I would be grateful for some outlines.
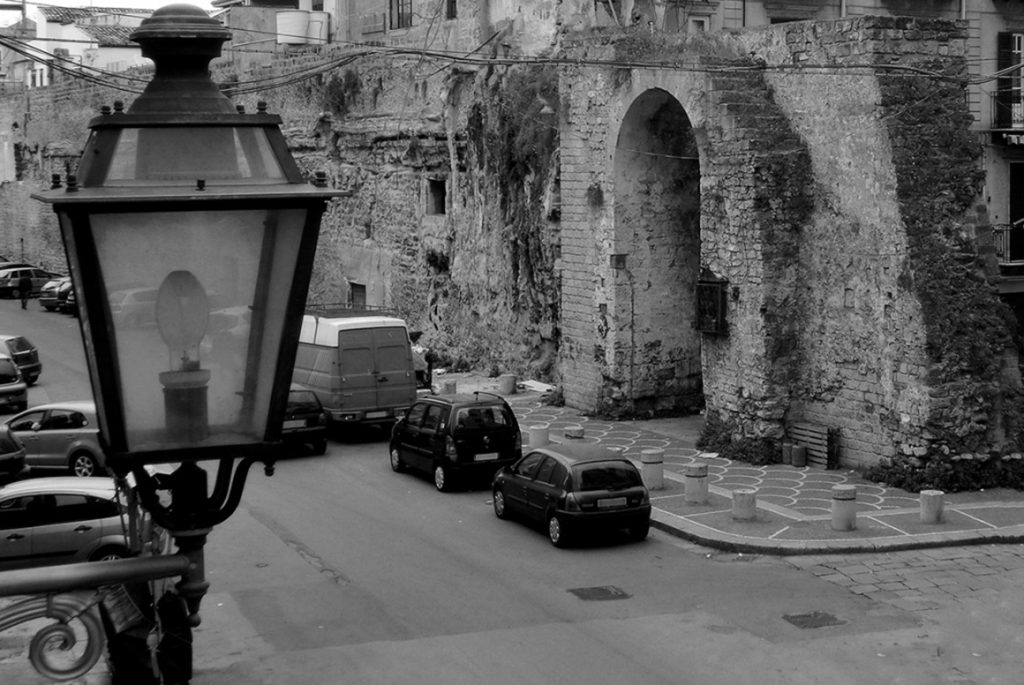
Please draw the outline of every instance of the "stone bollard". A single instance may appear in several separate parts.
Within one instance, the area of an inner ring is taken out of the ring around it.
[[[940,490],[923,490],[919,492],[920,500],[920,519],[922,523],[933,524],[942,523],[944,518],[943,510],[944,504],[944,492]]]
[[[744,488],[732,491],[732,519],[739,521],[751,521],[756,519],[756,489],[751,489]]]
[[[708,502],[708,468],[706,464],[691,464],[684,467],[684,488],[685,492],[684,499],[687,503],[704,504]]]
[[[806,446],[793,444],[791,448],[791,462],[794,467],[806,467]]]
[[[851,531],[856,529],[856,485],[836,485],[831,488],[832,496],[832,510],[831,529],[838,531]]]
[[[641,451],[642,479],[649,490],[659,490],[664,488],[663,473],[663,450],[659,448],[646,448]]]
[[[538,423],[530,426],[528,430],[529,434],[529,445],[531,448],[542,447],[550,444],[549,423]]]
[[[516,376],[511,374],[499,375],[498,382],[498,394],[503,395],[508,395],[515,394],[516,390]]]
[[[449,395],[456,394],[457,390],[457,384],[455,380],[446,380],[442,382],[441,390],[441,394],[445,395]]]
[[[579,425],[569,425],[564,428],[563,433],[564,437],[568,439],[584,439],[584,428]]]

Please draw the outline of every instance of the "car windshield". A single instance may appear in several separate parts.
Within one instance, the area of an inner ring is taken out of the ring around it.
[[[578,483],[577,491],[617,490],[641,485],[639,474],[629,463],[620,461],[603,461],[599,462],[589,462],[575,466],[573,470],[574,482]]]
[[[17,381],[19,377],[18,371],[16,366],[12,360],[8,358],[2,358],[0,361],[0,383],[11,383]]]

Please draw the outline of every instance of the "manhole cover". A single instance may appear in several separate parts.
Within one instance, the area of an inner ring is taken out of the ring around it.
[[[568,591],[584,601],[595,601],[612,600],[629,598],[631,595],[619,588],[614,586],[599,586],[592,587],[569,589]]]
[[[799,628],[804,629],[810,629],[841,625],[846,622],[830,614],[823,612],[816,611],[807,614],[791,615],[784,615],[784,619]]]

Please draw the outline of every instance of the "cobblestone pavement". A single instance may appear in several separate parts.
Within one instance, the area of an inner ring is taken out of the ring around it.
[[[992,600],[1007,592],[1019,593],[1019,582],[1024,573],[1024,544],[1000,544],[996,545],[977,545],[870,554],[812,555],[786,557],[787,562],[816,576],[847,588],[854,593],[907,610],[924,611],[967,600]]]

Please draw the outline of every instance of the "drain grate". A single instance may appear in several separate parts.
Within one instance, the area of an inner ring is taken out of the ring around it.
[[[590,587],[570,589],[568,591],[584,601],[601,601],[623,599],[631,597],[631,595],[620,588],[613,586],[597,586],[595,587]]]
[[[840,619],[835,616],[825,612],[815,611],[807,614],[789,615],[784,615],[783,618],[795,626],[802,629],[811,629],[842,625],[847,622]]]

